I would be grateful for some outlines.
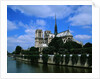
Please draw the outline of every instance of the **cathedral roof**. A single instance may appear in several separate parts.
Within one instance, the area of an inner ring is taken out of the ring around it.
[[[74,36],[69,32],[71,31],[67,30],[62,32],[61,32],[57,34],[57,37],[61,37],[68,36]],[[54,39],[55,35],[51,33],[49,35],[50,39],[52,36]]]
[[[57,37],[69,36],[74,36],[69,32],[71,31],[68,30],[61,32],[57,34]]]
[[[79,44],[83,45],[83,43],[78,41],[74,39],[72,40],[76,42]]]

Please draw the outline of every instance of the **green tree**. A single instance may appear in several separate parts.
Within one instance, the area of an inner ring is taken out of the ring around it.
[[[55,48],[54,46],[49,46],[48,49],[48,54],[52,54],[50,55],[54,54]]]
[[[81,65],[84,65],[86,61],[87,58],[86,54],[81,54],[80,61]]]
[[[82,48],[82,45],[77,43],[73,41],[68,41],[64,44],[64,48],[65,48],[69,51],[67,52],[71,52],[71,49]]]
[[[61,64],[63,64],[64,60],[64,56],[62,54],[61,56]]]
[[[35,62],[33,63],[38,63],[39,55],[25,55],[24,58],[29,59],[32,63]]]
[[[47,46],[45,49],[44,47],[42,51],[43,53],[44,54],[48,54],[49,52],[49,48]]]
[[[92,43],[88,43],[90,42],[86,43],[83,47],[85,48],[92,47]]]
[[[64,48],[59,48],[58,54],[59,52],[59,54],[63,54],[67,53],[67,50]]]
[[[49,54],[43,54],[42,57],[43,63],[46,64],[47,64],[49,56],[47,55]]]
[[[88,58],[88,65],[91,66],[92,66],[92,54],[90,54]]]
[[[78,60],[78,55],[77,54],[73,54],[71,59],[72,61],[72,65],[77,64]]]
[[[59,65],[61,61],[61,56],[59,54],[55,54],[54,59],[53,57],[53,61],[54,61],[56,65]]]
[[[64,48],[68,50],[69,53],[71,48],[72,50],[72,45],[70,41],[68,43],[68,41],[64,44]]]
[[[13,51],[12,54],[15,54],[15,51]]]
[[[72,48],[82,48],[82,45],[74,41],[71,41]]]
[[[66,54],[65,59],[65,63],[68,64],[70,59],[70,54]]]
[[[49,48],[50,46],[54,47],[54,52],[58,53],[59,50],[58,49],[63,47],[64,43],[63,44],[62,38],[58,37],[54,37],[56,38],[53,38],[51,42],[49,44]]]
[[[34,46],[30,48],[30,51],[34,51],[32,52],[38,51],[38,48],[35,48]]]
[[[20,54],[22,49],[22,47],[20,46],[16,46],[15,52],[16,54]]]

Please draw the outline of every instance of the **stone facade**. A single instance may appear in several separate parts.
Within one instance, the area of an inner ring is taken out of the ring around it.
[[[43,37],[43,31],[41,29],[37,29],[35,33],[35,47],[38,48],[39,48],[42,43],[43,45],[43,40],[44,42]]]

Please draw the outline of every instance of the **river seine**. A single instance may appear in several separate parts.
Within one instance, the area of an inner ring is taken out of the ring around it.
[[[19,61],[15,60],[11,57],[7,57],[7,73],[92,73],[92,69],[84,68],[69,67],[63,66],[49,65],[44,65],[40,63],[36,64],[31,64],[23,61]]]

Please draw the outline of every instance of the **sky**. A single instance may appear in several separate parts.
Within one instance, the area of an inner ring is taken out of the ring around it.
[[[8,5],[7,8],[7,48],[8,52],[13,52],[18,45],[22,47],[23,49],[27,49],[35,45],[35,30],[38,29],[42,29],[43,31],[48,30],[49,30],[53,33],[54,33],[55,19],[55,15],[56,13],[57,25],[58,33],[63,31],[68,30],[68,25],[70,30],[70,31],[72,34],[74,39],[78,40],[79,41],[83,42],[83,44],[87,43],[88,42],[92,43],[92,6],[90,5]]]

